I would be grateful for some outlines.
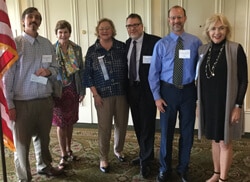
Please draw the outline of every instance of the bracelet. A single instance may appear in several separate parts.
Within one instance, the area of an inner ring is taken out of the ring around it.
[[[99,95],[97,94],[93,95],[94,98]]]
[[[236,104],[235,107],[240,108],[242,108],[242,105]]]

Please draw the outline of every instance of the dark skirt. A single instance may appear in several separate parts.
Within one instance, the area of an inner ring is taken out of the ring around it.
[[[79,96],[77,93],[75,85],[73,81],[71,84],[65,87],[63,87],[62,94],[61,98],[54,98],[55,105],[53,109],[53,117],[52,124],[59,127],[64,128],[62,127],[69,126],[75,124],[78,120],[79,119],[78,115],[79,111]]]

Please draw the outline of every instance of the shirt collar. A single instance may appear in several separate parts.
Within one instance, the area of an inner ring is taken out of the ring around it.
[[[101,46],[100,42],[100,39],[97,39],[95,43],[95,50],[105,49]],[[117,44],[117,42],[115,38],[113,36],[112,40],[113,38],[113,43],[111,49],[110,47],[110,51],[112,49],[120,49],[120,48]]]
[[[177,40],[180,36],[183,41],[186,33],[184,32],[180,35],[176,35],[176,34],[172,32],[171,31],[170,36],[173,40],[177,41]]]
[[[25,39],[29,41],[27,42],[31,42],[29,43],[33,45],[37,39],[38,42],[38,39],[39,35],[35,38],[29,35],[25,32],[22,33],[22,34]]]

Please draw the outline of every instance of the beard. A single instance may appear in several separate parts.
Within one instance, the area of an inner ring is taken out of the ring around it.
[[[183,30],[183,25],[181,24],[175,24],[172,26],[172,30],[175,32],[178,32]]]

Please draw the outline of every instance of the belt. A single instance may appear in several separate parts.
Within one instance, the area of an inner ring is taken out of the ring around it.
[[[190,83],[183,85],[176,85],[172,84],[162,81],[161,80],[162,85],[167,86],[165,87],[173,88],[182,89],[187,88],[193,86],[195,86],[195,82],[194,81]]]

